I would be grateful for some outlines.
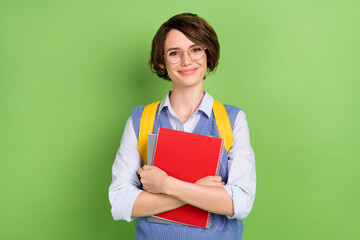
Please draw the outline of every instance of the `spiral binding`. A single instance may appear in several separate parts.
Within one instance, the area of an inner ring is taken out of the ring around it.
[[[219,171],[220,164],[222,153],[224,146],[224,139],[222,139],[221,145],[219,153],[218,161],[215,173],[215,176],[217,176]],[[210,219],[210,217],[211,213],[209,211],[208,214],[206,228],[209,228],[210,224],[211,217]]]
[[[224,143],[224,139],[222,139],[221,146],[219,153],[218,161],[216,169],[215,176],[219,175],[218,174],[220,163],[223,149]]]

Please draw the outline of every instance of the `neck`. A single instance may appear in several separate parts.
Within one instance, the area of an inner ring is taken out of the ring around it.
[[[173,88],[173,89],[170,96],[170,102],[171,106],[175,112],[179,117],[182,123],[186,122],[187,119],[196,111],[200,104],[204,95],[203,89],[202,86],[201,87],[195,88]]]

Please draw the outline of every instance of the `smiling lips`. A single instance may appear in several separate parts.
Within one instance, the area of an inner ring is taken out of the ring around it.
[[[197,69],[198,68],[188,68],[190,69],[185,69],[177,71],[181,74],[186,75],[190,75],[194,73]]]

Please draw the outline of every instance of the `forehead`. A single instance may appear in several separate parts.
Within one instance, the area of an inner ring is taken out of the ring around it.
[[[166,37],[164,44],[164,49],[165,51],[170,48],[176,48],[185,49],[195,44],[189,39],[181,32],[175,29],[171,29],[173,30],[170,30]]]

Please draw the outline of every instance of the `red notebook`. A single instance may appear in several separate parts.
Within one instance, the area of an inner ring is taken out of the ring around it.
[[[155,153],[154,156],[153,165],[158,167],[166,172],[170,176],[174,177],[181,180],[193,183],[199,179],[208,176],[213,176],[218,175],[218,171],[223,147],[223,139],[184,132],[164,128],[160,128],[158,134]],[[206,211],[190,205],[186,205],[179,208],[156,215],[154,216],[156,217],[188,225],[205,228],[209,228],[210,218],[210,213]]]

